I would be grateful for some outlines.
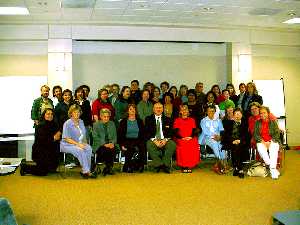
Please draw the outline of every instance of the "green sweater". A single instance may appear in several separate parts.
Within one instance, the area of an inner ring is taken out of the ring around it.
[[[43,99],[44,98],[40,97],[36,99],[35,99],[32,106],[31,113],[31,119],[34,120],[39,120],[41,116],[43,110],[47,108],[51,108],[54,109],[52,100],[48,98],[47,100],[47,104],[43,104]]]
[[[225,110],[231,106],[231,107],[235,108],[235,105],[233,101],[229,99],[227,100],[226,100],[220,103],[219,106],[220,110]]]
[[[137,109],[140,120],[141,118],[144,122],[146,117],[151,115],[153,112],[153,104],[150,102],[140,101],[137,106]]]
[[[105,136],[104,125],[102,121],[101,120],[96,122],[95,122],[93,126],[93,144],[92,148],[95,153],[99,148],[105,144]],[[113,121],[109,121],[107,124],[108,139],[110,144],[111,143],[116,144],[117,142],[117,134],[116,127]]]

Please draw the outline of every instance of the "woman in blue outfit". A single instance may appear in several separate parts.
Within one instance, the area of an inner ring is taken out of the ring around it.
[[[207,108],[207,116],[201,120],[200,125],[202,129],[202,132],[199,138],[199,144],[202,145],[206,145],[210,147],[213,151],[217,159],[217,161],[213,168],[214,171],[219,174],[224,174],[225,172],[224,163],[225,165],[225,153],[222,149],[221,140],[221,134],[223,133],[224,129],[221,120],[217,118],[217,120],[214,116],[216,109],[214,105],[209,105]]]
[[[91,162],[92,150],[91,146],[87,144],[86,135],[86,130],[83,122],[80,118],[81,110],[80,106],[76,105],[72,105],[69,109],[68,114],[70,119],[65,122],[63,126],[62,140],[60,144],[60,148],[61,152],[70,153],[76,157],[79,161],[82,168],[81,175],[85,178],[95,178],[96,174],[91,172]]]

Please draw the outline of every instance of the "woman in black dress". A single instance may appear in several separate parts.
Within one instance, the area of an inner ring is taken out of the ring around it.
[[[142,173],[144,169],[144,165],[146,162],[146,157],[145,134],[145,129],[143,123],[141,119],[137,117],[137,109],[135,104],[129,104],[127,108],[127,117],[121,120],[120,125],[118,131],[118,142],[125,156],[125,163],[123,167],[123,172],[131,173],[137,170]]]
[[[36,165],[28,165],[25,163],[21,164],[20,172],[21,176],[27,174],[31,174],[40,176],[44,176],[51,172],[55,172],[58,166],[59,160],[59,141],[61,138],[61,133],[59,130],[59,126],[53,121],[54,113],[53,109],[47,108],[42,114],[40,122],[36,129],[35,134],[35,138],[34,143],[32,147],[32,158]]]

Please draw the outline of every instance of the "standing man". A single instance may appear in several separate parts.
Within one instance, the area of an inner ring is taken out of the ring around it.
[[[52,99],[54,108],[59,102],[63,101],[62,96],[62,87],[58,85],[57,85],[55,86],[54,86],[52,90],[53,94],[53,98]]]
[[[132,80],[131,83],[130,89],[131,93],[130,95],[133,99],[136,105],[138,104],[141,99],[141,92],[139,88],[139,81],[137,80]]]
[[[206,95],[205,94],[203,91],[204,89],[203,83],[201,82],[197,82],[195,86],[195,88],[196,95],[197,101],[196,99],[197,103],[203,105],[205,102]]]
[[[49,97],[49,93],[50,89],[47,85],[43,85],[40,90],[41,90],[41,97],[38,98],[34,100],[31,111],[31,118],[34,122],[34,127],[36,127],[39,123],[39,122],[41,115],[45,109],[49,108],[53,109],[53,103],[51,99]]]
[[[112,94],[109,98],[109,100],[114,108],[115,104],[115,103],[118,98],[119,100],[119,94],[120,88],[118,84],[114,84],[110,85],[112,86]]]
[[[172,133],[172,124],[171,119],[163,115],[163,106],[160,102],[156,102],[153,107],[153,114],[145,118],[146,138],[148,140],[146,144],[147,146],[147,151],[149,152],[150,156],[153,160],[152,163],[158,173],[161,169],[166,173],[170,173],[171,159],[176,149],[176,143],[171,139]]]

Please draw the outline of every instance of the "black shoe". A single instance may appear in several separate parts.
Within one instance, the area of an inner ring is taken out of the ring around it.
[[[114,175],[114,173],[112,169],[112,168],[105,167],[103,170],[102,174],[104,175],[102,176],[110,175]]]
[[[170,174],[170,168],[164,165],[162,168],[163,172],[169,174]]]
[[[159,173],[161,169],[161,166],[157,167],[155,167],[156,174],[157,173]]]
[[[133,173],[135,171],[131,168],[128,168],[127,171],[127,173]]]
[[[240,171],[238,175],[239,177],[239,178],[243,179],[244,177],[244,172],[242,171]]]
[[[145,172],[144,171],[144,166],[141,166],[138,171],[141,173]]]
[[[95,171],[89,174],[91,175],[88,177],[94,179],[97,178],[97,172]]]
[[[23,176],[26,174],[25,169],[26,165],[24,161],[22,159],[20,166],[20,175]]]
[[[239,175],[239,171],[236,169],[234,169],[233,174],[233,176],[238,176]]]

